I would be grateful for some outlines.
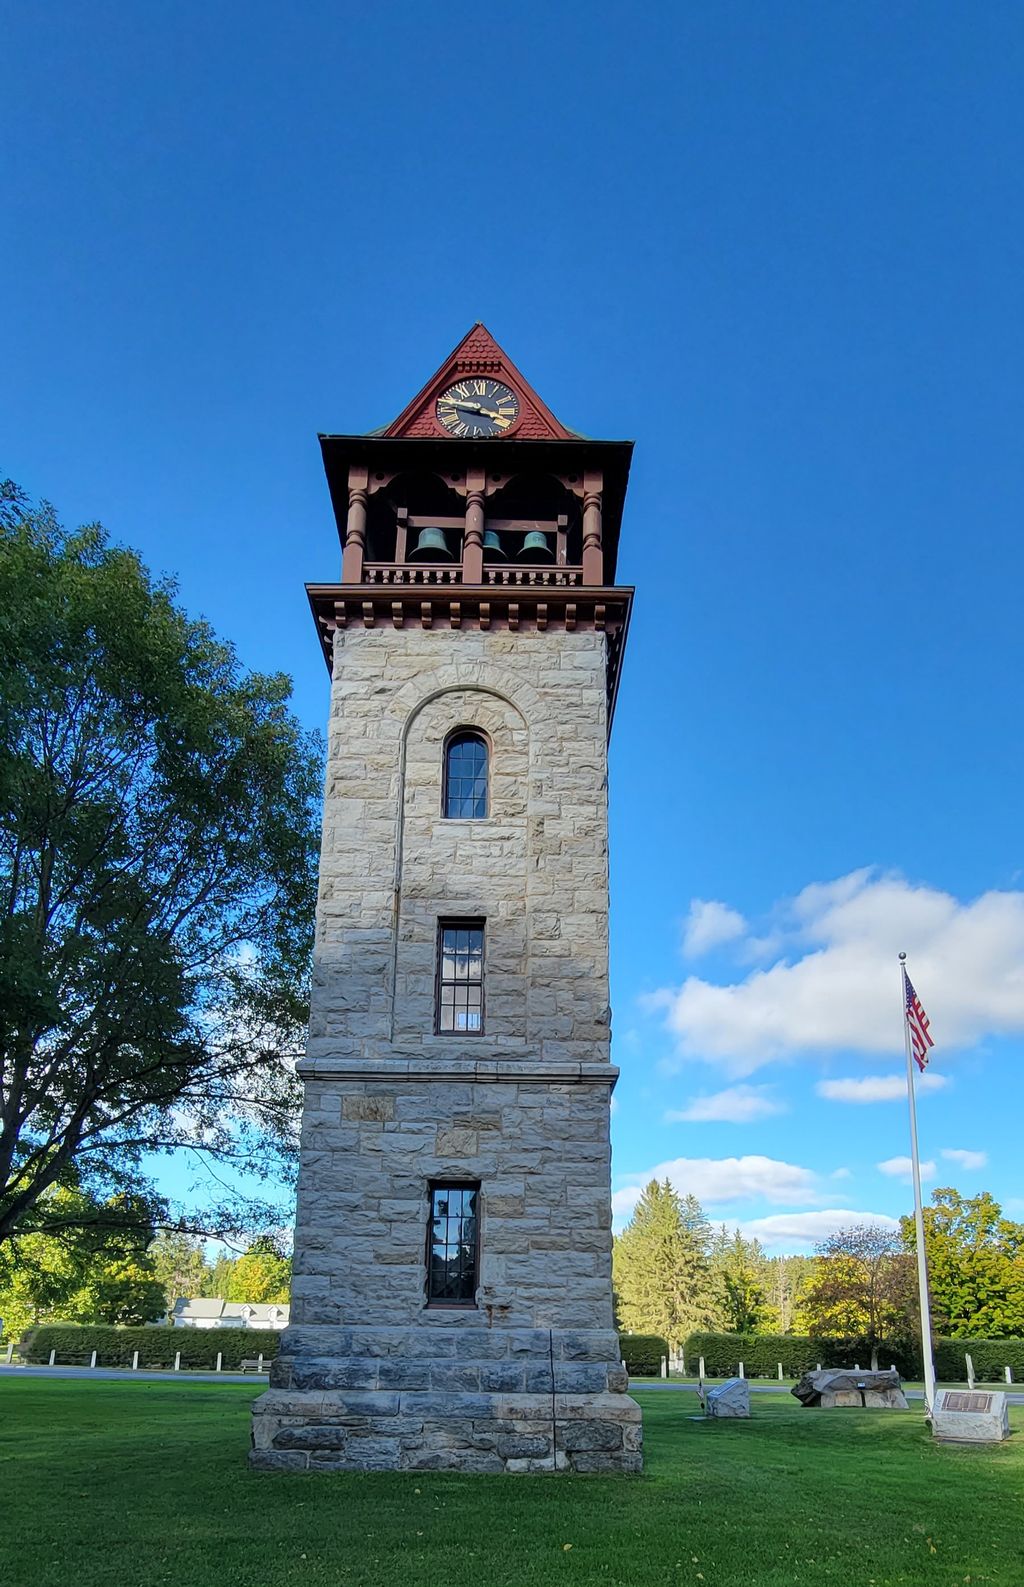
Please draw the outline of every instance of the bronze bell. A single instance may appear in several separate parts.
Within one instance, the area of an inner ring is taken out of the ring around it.
[[[483,537],[483,560],[490,563],[508,560],[507,555],[501,544],[499,532],[492,530],[485,530]]]
[[[530,563],[545,562],[551,562],[555,559],[548,543],[548,536],[544,531],[534,530],[526,534],[522,548],[518,555],[518,560]]]
[[[453,557],[448,547],[444,531],[437,527],[428,527],[420,530],[415,547],[408,553],[409,561],[452,561]]]

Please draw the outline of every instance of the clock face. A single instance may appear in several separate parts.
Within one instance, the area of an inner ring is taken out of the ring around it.
[[[491,437],[503,435],[519,417],[519,402],[513,391],[502,383],[485,377],[468,377],[448,387],[437,399],[436,414],[438,421],[448,433],[459,438]]]

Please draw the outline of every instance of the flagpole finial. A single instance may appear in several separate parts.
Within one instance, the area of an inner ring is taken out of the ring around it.
[[[898,956],[901,962],[905,962],[907,956],[905,952],[900,952]]]

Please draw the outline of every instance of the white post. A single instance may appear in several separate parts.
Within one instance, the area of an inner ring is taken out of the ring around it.
[[[779,1381],[783,1381],[783,1365],[780,1361],[778,1364],[778,1377]]]
[[[699,1379],[703,1380],[705,1376],[705,1358],[701,1355],[699,1358],[698,1375]]]
[[[49,1366],[52,1367],[55,1365],[56,1354],[56,1350],[52,1349],[49,1356]]]
[[[132,1371],[138,1370],[139,1352],[137,1349],[133,1352],[132,1365]]]
[[[740,1379],[743,1379],[745,1375],[744,1372],[744,1364],[742,1360],[739,1363],[739,1374]]]
[[[668,1372],[668,1365],[666,1356],[661,1356],[661,1378],[667,1378]]]
[[[1004,1369],[1005,1377],[1006,1384],[1012,1384],[1013,1381],[1011,1368],[1008,1364]]]
[[[91,1353],[90,1364],[90,1368],[95,1369],[97,1364],[97,1351],[93,1350]]]
[[[180,1371],[180,1366],[181,1352],[179,1351],[175,1354],[173,1371],[177,1372]]]
[[[905,966],[906,954],[900,953],[900,965],[908,1097],[911,1137],[912,1172],[915,1200],[916,1250],[926,1411],[930,1414],[933,1408],[935,1396],[935,1371],[932,1350],[931,1325],[917,1127],[910,1025],[907,1016],[907,979]]]
[[[965,1359],[968,1385],[971,1390],[975,1387],[975,1377],[972,1357],[969,1353],[965,1353]]]
[[[222,1369],[222,1352],[217,1352],[216,1365],[215,1370],[219,1373]]]
[[[9,1365],[12,1363],[14,1347],[13,1339],[8,1345],[6,1351],[6,1364]]]
[[[816,1364],[816,1371],[820,1372],[822,1369],[821,1364],[820,1362]]]
[[[258,1367],[257,1369],[259,1373],[263,1373],[263,1355],[264,1354],[260,1353],[257,1358],[258,1362]]]

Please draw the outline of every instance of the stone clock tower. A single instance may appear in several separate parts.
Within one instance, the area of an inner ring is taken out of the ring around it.
[[[632,443],[591,441],[562,426],[482,326],[477,324],[395,422],[366,436],[321,436],[325,469],[344,549],[340,583],[309,586],[310,605],[333,681],[313,995],[307,1056],[291,1317],[267,1392],[255,1403],[252,1464],[265,1469],[456,1469],[470,1471],[639,1471],[641,1412],[628,1393],[611,1306],[609,1101],[617,1073],[609,1058],[606,748],[633,592],[613,580]]]

